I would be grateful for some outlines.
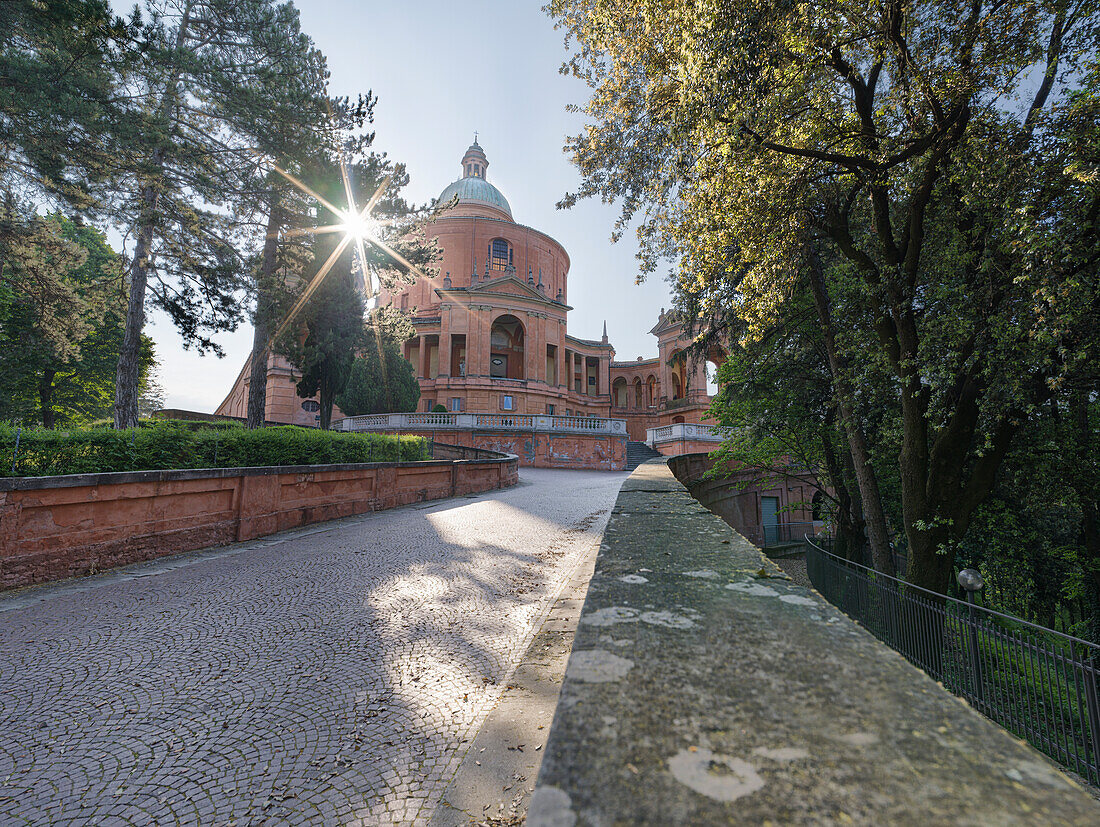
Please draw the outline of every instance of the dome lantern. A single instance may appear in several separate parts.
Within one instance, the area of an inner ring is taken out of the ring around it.
[[[463,178],[469,178],[474,177],[484,179],[486,178],[486,171],[488,164],[487,158],[483,150],[477,142],[475,133],[475,140],[466,151],[462,160]]]

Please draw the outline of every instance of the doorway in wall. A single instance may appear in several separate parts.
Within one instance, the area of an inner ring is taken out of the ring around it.
[[[779,497],[761,497],[761,520],[765,546],[778,543],[779,537],[778,517],[779,503]]]

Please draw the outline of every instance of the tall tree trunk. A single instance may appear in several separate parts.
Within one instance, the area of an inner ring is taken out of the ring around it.
[[[139,415],[140,350],[145,318],[145,301],[149,273],[152,268],[153,240],[159,196],[167,154],[164,146],[158,146],[152,153],[152,169],[150,180],[142,187],[133,265],[131,269],[128,302],[123,339],[116,376],[114,428],[123,429],[137,427]],[[180,66],[178,60],[174,65],[160,104],[160,116],[167,121],[176,105],[179,94]],[[183,11],[173,50],[180,49],[188,38],[192,5],[189,1]]]
[[[319,401],[320,405],[319,418],[319,424],[321,429],[326,431],[330,429],[335,393],[328,375],[322,374],[321,382],[319,384]]]
[[[266,235],[257,287],[257,304],[254,325],[254,334],[247,411],[247,428],[263,427],[266,417],[266,397],[268,350],[273,326],[274,298],[274,282],[278,259],[278,238],[284,214],[277,191],[272,192]]]
[[[158,197],[157,188],[151,183],[144,186],[141,195],[142,214],[130,276],[129,293],[124,332],[116,376],[114,425],[117,430],[137,427],[139,416],[138,406],[139,394],[141,337],[144,328],[146,291],[149,272],[151,268],[152,244]],[[164,151],[158,148],[154,153],[154,167],[159,171],[164,161]]]
[[[834,552],[850,558],[849,549],[862,545],[859,541],[863,536],[862,521],[857,519],[853,499],[848,487],[841,464],[832,443],[831,432],[835,426],[830,422],[828,428],[823,428],[820,437],[826,466],[837,500],[837,534]]]
[[[55,413],[52,402],[53,387],[56,371],[52,369],[46,369],[40,378],[38,385],[38,390],[43,428],[51,429],[55,427]]]
[[[821,260],[815,249],[811,247],[808,257],[810,266],[810,285],[822,332],[842,425],[847,437],[863,508],[866,530],[874,566],[877,570],[892,576],[896,573],[887,530],[880,492],[865,436],[856,417],[845,366],[836,346],[835,333]]]

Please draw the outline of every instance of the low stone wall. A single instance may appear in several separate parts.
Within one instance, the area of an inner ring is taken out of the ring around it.
[[[627,439],[626,435],[572,433],[552,434],[529,431],[501,430],[477,430],[457,431],[439,431],[438,437],[450,443],[517,455],[521,466],[571,469],[620,471],[626,468],[626,447]],[[394,435],[409,432],[401,430],[385,430],[376,432]],[[433,437],[433,433],[420,430],[415,432],[419,436]]]
[[[1047,759],[971,709],[812,592],[795,585],[754,547],[691,497],[662,460],[641,465],[624,484],[605,533],[575,639],[527,821],[528,825],[781,823],[1100,824],[1100,805]]]
[[[246,540],[303,525],[423,501],[511,486],[518,482],[518,458],[498,454],[469,459],[416,462],[158,471],[0,479],[0,590],[89,573],[169,554]]]

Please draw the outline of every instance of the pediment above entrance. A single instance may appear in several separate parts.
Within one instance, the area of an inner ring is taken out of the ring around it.
[[[438,288],[434,291],[441,297],[456,301],[483,299],[496,295],[504,295],[521,298],[567,310],[573,308],[553,300],[530,285],[513,276],[508,275],[489,280],[467,288],[454,288],[450,289]]]

